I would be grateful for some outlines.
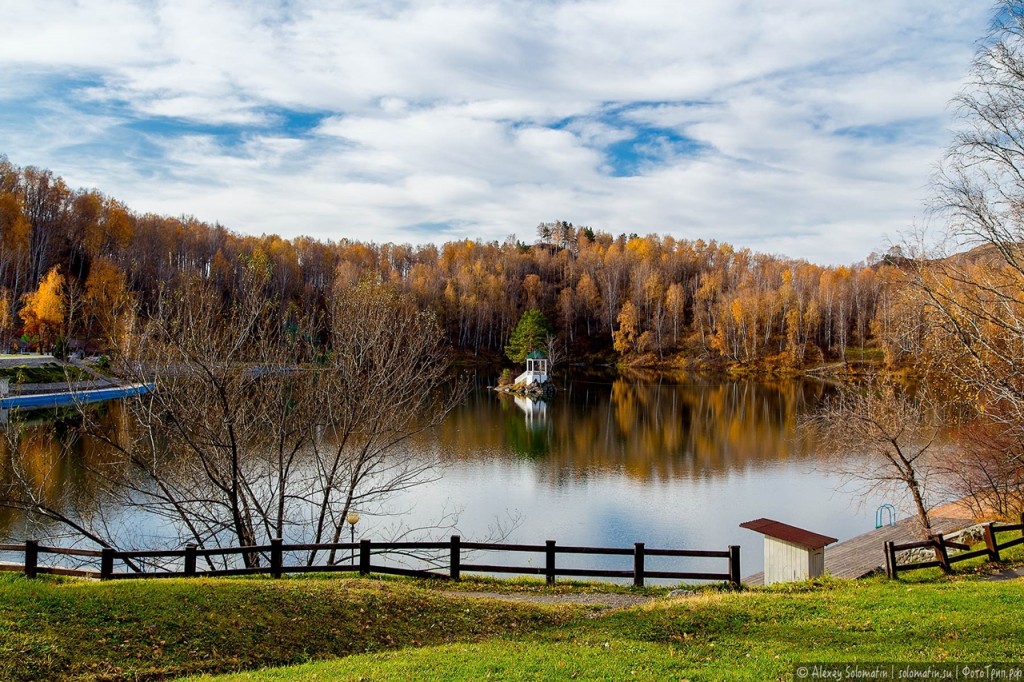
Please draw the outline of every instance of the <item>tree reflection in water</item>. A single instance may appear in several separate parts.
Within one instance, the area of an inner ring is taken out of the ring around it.
[[[557,486],[611,475],[636,490],[687,480],[720,480],[738,473],[746,475],[796,461],[813,465],[813,444],[797,438],[797,416],[810,410],[830,391],[827,385],[817,381],[781,380],[775,382],[725,381],[677,376],[566,381],[550,401],[533,403],[481,389],[472,392],[438,429],[417,435],[409,444],[409,457],[440,452],[448,464],[482,466],[511,457],[529,462],[532,482]],[[73,425],[50,421],[36,425],[27,440],[20,468],[47,501],[75,509],[77,514],[98,513],[97,486],[86,474],[91,466],[114,456],[97,443],[75,438]],[[0,537],[46,536],[26,527],[23,517],[11,509],[0,509]],[[460,487],[445,502],[460,506],[482,491]],[[12,470],[9,453],[0,451],[0,482],[9,481]],[[430,514],[428,492],[416,505],[415,514]],[[514,490],[503,486],[510,498],[543,493]],[[501,509],[526,506],[494,499],[492,504]],[[109,419],[118,420],[118,405],[107,408]],[[106,516],[117,517],[117,509],[101,509]]]
[[[447,419],[438,436],[443,450],[456,460],[474,460],[483,454],[508,449],[526,457],[543,458],[544,469],[556,476],[613,470],[639,481],[664,481],[682,477],[709,476],[809,456],[810,444],[797,441],[797,416],[813,408],[830,389],[826,383],[808,380],[781,380],[773,382],[731,381],[662,376],[655,381],[620,377],[610,381],[569,381],[549,402],[530,405],[526,400],[477,391]],[[496,421],[505,425],[501,430],[485,427]]]

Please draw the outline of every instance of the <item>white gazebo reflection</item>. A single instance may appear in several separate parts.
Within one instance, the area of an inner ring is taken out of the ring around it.
[[[514,399],[515,404],[525,413],[527,424],[535,424],[539,425],[546,422],[547,403],[543,400],[534,400],[530,398],[516,395]]]

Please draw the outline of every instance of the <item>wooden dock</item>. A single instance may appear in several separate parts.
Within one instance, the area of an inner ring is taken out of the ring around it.
[[[144,384],[140,383],[120,386],[92,388],[98,382],[78,382],[70,384],[66,383],[50,385],[60,389],[47,392],[0,397],[0,410],[18,408],[26,410],[64,407],[124,398],[148,393],[154,390],[155,385],[151,383]]]
[[[898,521],[894,526],[885,526],[825,548],[825,571],[833,577],[857,579],[884,568],[885,564],[884,545],[888,540],[899,544],[922,539],[917,518],[908,518]],[[950,533],[975,524],[968,518],[944,517],[932,518],[933,533]],[[752,586],[762,585],[764,578],[763,571],[743,579],[743,583]]]

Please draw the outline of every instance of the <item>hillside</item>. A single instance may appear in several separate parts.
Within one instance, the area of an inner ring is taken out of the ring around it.
[[[875,336],[881,291],[903,273],[888,264],[830,267],[734,247],[711,239],[681,240],[669,235],[614,234],[561,220],[522,227],[521,238],[510,237],[503,242],[472,240],[417,245],[352,241],[341,229],[332,240],[247,235],[191,218],[142,214],[98,190],[73,189],[47,169],[17,166],[0,153],[0,346],[115,351],[136,318],[143,320],[161,295],[191,279],[203,280],[227,301],[242,294],[250,270],[268,273],[264,294],[283,323],[315,337],[336,290],[365,278],[389,284],[435,315],[462,361],[500,361],[510,334],[523,313],[539,309],[551,324],[550,352],[571,363],[616,360],[636,365],[683,364],[696,369],[721,369],[727,366],[796,370],[885,342]]]

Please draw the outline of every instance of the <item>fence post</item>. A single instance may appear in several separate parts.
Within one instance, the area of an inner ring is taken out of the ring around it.
[[[553,540],[546,541],[545,558],[545,570],[546,582],[549,586],[555,584],[556,575],[555,552],[555,548],[556,542]]]
[[[947,549],[946,548],[942,534],[933,534],[930,538],[934,545],[934,549],[937,561],[938,561],[942,570],[946,573],[950,573],[952,570],[949,562]]]
[[[993,523],[990,522],[984,525],[984,537],[988,553],[988,560],[991,561],[996,562],[1000,561],[1000,555],[995,533],[993,527]]]
[[[634,569],[633,582],[634,586],[640,587],[644,587],[644,572],[645,556],[644,551],[645,543],[639,542],[634,544]]]
[[[450,560],[449,579],[456,581],[461,580],[461,563],[460,548],[461,538],[457,535],[451,536],[450,555]]]
[[[898,568],[894,546],[894,541],[885,541],[884,546],[886,565],[886,574],[889,579],[897,579]]]
[[[740,552],[740,546],[736,545],[729,545],[729,581],[734,587],[739,587],[741,583]]]
[[[100,580],[107,580],[111,578],[113,573],[114,558],[115,550],[109,547],[105,547],[101,549],[101,553]]]
[[[368,576],[370,573],[370,562],[371,540],[367,539],[361,539],[359,545],[359,574],[362,576]]]
[[[184,568],[184,575],[188,577],[195,576],[196,573],[197,545],[193,543],[189,543],[185,545]]]
[[[35,578],[37,574],[38,558],[38,540],[26,540],[25,547],[24,574],[28,578]]]
[[[283,558],[282,545],[282,538],[272,538],[270,541],[271,548],[270,563],[271,574],[272,578],[278,579],[282,577]]]

